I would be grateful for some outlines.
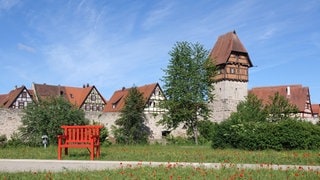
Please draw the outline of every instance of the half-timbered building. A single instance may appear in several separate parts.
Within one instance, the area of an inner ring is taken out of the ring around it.
[[[152,83],[154,84],[150,84],[138,87],[137,88],[140,93],[142,93],[145,103],[145,107],[144,111],[147,113],[156,113],[163,112],[163,109],[160,108],[159,105],[160,102],[165,99],[163,92],[158,83]],[[122,88],[122,89],[115,91],[111,98],[109,100],[104,111],[107,112],[119,112],[123,108],[125,104],[125,100],[129,93],[130,88]]]
[[[32,91],[28,90],[25,86],[21,86],[21,87],[15,89],[9,92],[9,94],[6,94],[0,95],[0,107],[4,108],[17,109],[23,109],[27,107],[27,105],[33,102],[33,98]]]
[[[95,86],[83,85],[83,87],[74,87],[57,85],[37,84],[33,83],[32,88],[34,90],[35,98],[38,100],[42,98],[55,97],[59,96],[64,98],[77,107],[86,111],[103,111],[105,107],[106,103],[106,101]]]

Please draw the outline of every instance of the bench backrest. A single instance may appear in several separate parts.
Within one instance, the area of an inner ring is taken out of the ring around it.
[[[100,130],[102,127],[103,126],[95,125],[78,125],[74,126],[61,126],[61,127],[64,131],[63,135],[67,136],[66,137],[66,141],[69,142],[89,142],[93,135],[94,136],[99,136],[100,134]]]

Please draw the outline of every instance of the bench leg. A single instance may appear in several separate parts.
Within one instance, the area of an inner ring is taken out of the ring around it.
[[[65,154],[66,155],[68,155],[68,148],[64,148]]]
[[[100,146],[97,146],[96,149],[96,157],[99,158],[100,156]]]
[[[60,147],[58,147],[58,160],[61,160],[61,152],[62,148]]]
[[[93,145],[90,149],[90,159],[93,160],[94,160],[94,153],[95,155],[94,151],[95,149]]]

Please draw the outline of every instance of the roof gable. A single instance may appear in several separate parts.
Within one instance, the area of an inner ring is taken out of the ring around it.
[[[104,111],[107,112],[119,112],[123,108],[125,104],[125,100],[129,93],[129,90],[132,88],[123,88],[120,90],[115,91],[111,98],[109,100],[106,106]],[[150,84],[138,87],[137,88],[140,93],[142,93],[145,103],[147,103],[147,102],[152,95],[155,90],[159,85],[158,83],[152,83],[154,84]]]
[[[214,46],[211,52],[209,57],[213,60],[214,60],[217,65],[219,65],[226,64],[230,55],[233,53],[241,53],[247,56],[249,62],[249,67],[252,67],[252,63],[250,59],[249,55],[246,49],[238,37],[235,31],[231,32],[229,32],[223,35],[219,36],[217,41]]]
[[[21,86],[21,87],[15,89],[9,92],[9,94],[0,95],[0,106],[6,108],[12,107],[11,106],[16,100],[19,96],[24,90],[30,95],[31,98],[32,96],[28,90],[27,90],[25,86]]]
[[[93,90],[95,90],[101,98],[104,104],[106,104],[106,102],[104,98],[100,93],[95,87],[96,86],[91,86],[87,85],[82,87],[83,88],[77,87],[63,86],[57,85],[59,86],[54,85],[40,84],[33,84],[34,90],[35,95],[39,98],[43,98],[61,96],[63,97],[71,103],[80,108]]]

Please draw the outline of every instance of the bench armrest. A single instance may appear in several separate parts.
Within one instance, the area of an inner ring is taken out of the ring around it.
[[[66,139],[67,137],[68,136],[62,135],[58,135],[58,139]]]

